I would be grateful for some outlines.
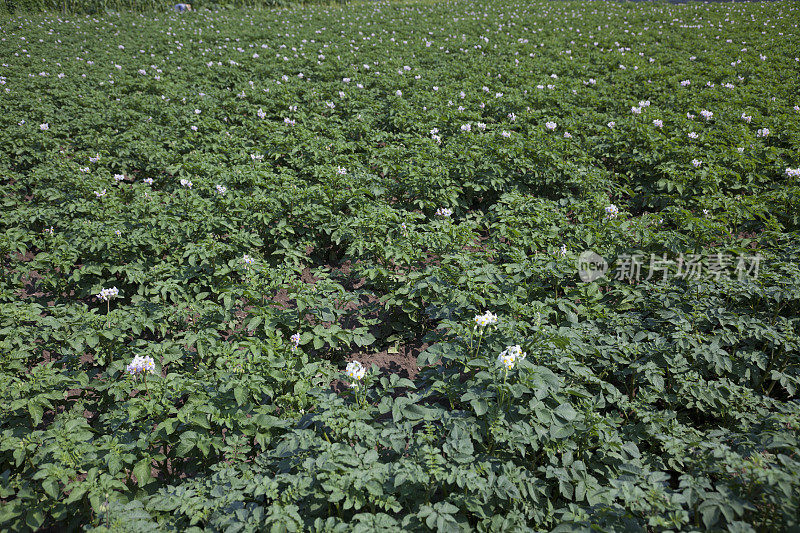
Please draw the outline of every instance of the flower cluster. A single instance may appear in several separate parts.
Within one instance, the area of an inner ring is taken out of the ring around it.
[[[487,326],[496,325],[498,322],[498,317],[494,314],[487,310],[483,315],[477,315],[473,318],[476,324],[476,328],[478,327],[482,328]]]
[[[192,183],[190,180],[186,179],[181,179],[180,182],[181,186],[191,189],[193,184]]]
[[[250,256],[248,254],[244,254],[242,258],[242,261],[245,265],[247,267],[254,264],[255,260]]]
[[[557,124],[555,122],[549,121],[545,123],[545,126],[547,130],[553,131],[557,128]]]
[[[765,138],[769,136],[771,131],[767,128],[762,128],[764,129],[759,129],[757,132],[757,137],[761,138]]]
[[[299,347],[300,341],[300,334],[299,332],[294,334],[290,337],[290,339],[292,343],[292,349],[291,347],[292,352],[297,351],[295,350]]]
[[[706,120],[707,121],[711,120],[712,116],[713,118],[713,113],[710,111],[706,110],[702,110],[700,113]]]
[[[788,168],[785,171],[785,175],[788,177],[800,177],[800,168],[794,168],[796,169]]]
[[[217,191],[220,195],[225,195],[227,191],[227,189],[225,186],[221,185],[216,185],[216,187],[215,187]]]
[[[609,219],[613,219],[617,217],[619,213],[619,210],[617,206],[613,204],[609,205],[605,207],[606,218]]]
[[[697,159],[693,159],[692,161],[692,165],[696,168],[698,168],[702,165],[702,161]]]
[[[154,373],[155,369],[155,364],[153,358],[149,356],[137,356],[127,365],[127,372],[134,376],[147,373]]]
[[[442,207],[438,208],[436,212],[436,216],[441,216],[447,218],[451,217],[453,212],[453,210],[449,208],[440,208]]]
[[[102,301],[109,301],[112,299],[117,297],[120,291],[115,287],[110,288],[104,288],[95,296]]]
[[[509,346],[498,355],[497,362],[508,370],[512,370],[518,360],[524,360],[527,355],[518,344],[517,345]]]
[[[98,199],[104,197],[106,194],[106,189],[103,189],[99,191],[94,191],[94,193]]]
[[[366,368],[359,362],[355,360],[349,363],[348,363],[345,370],[345,374],[353,381],[351,387],[356,388],[359,381],[363,379],[366,373]]]

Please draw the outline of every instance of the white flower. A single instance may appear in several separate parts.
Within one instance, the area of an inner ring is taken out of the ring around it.
[[[180,182],[181,186],[191,189],[193,184],[192,183],[190,180],[186,179],[181,179]]]
[[[612,121],[608,123],[607,126],[612,129],[614,128],[616,123],[613,121]]]
[[[115,287],[110,288],[104,288],[95,296],[102,301],[109,301],[117,297],[120,291]]]
[[[757,132],[757,137],[761,138],[765,138],[769,136],[771,131],[767,128],[762,128],[764,129],[759,129]]]
[[[345,371],[346,374],[353,382],[357,382],[363,379],[366,373],[366,368],[359,362],[355,360],[347,364]]]
[[[743,153],[744,151],[744,147],[737,147],[738,154],[739,153]]]
[[[401,90],[397,90],[395,94],[397,97],[401,97],[402,96],[402,92]]]
[[[343,167],[337,167],[336,173],[340,175],[345,175],[347,174],[347,170]]]
[[[266,116],[266,112],[262,111],[264,110],[260,108],[259,109],[257,112],[257,116],[262,119],[264,119]]]
[[[43,123],[40,125],[40,129],[43,131],[49,130],[49,124],[47,123]]]
[[[680,82],[680,85],[683,87],[689,86],[691,82],[689,81],[691,80],[684,80]]]
[[[301,337],[299,332],[294,334],[290,337],[291,343],[292,341],[292,347],[291,349],[294,353],[299,346]]]
[[[468,132],[472,131],[471,130],[471,125],[469,124],[465,124],[460,127],[461,131]]]
[[[135,376],[140,374],[149,373],[154,373],[155,369],[155,364],[153,358],[149,356],[140,356],[136,355],[130,364],[128,364],[126,369],[128,373]]]
[[[619,213],[619,210],[617,206],[613,204],[609,205],[605,207],[606,218],[609,219],[613,219],[617,217]]]
[[[476,324],[476,328],[481,326],[481,328],[492,325],[496,325],[498,321],[497,315],[493,314],[489,311],[487,311],[482,315],[477,315],[473,318]]]
[[[510,138],[511,134],[510,132],[504,130],[504,131],[501,132],[501,136],[505,138]]]
[[[572,138],[572,137],[571,133],[567,132],[564,133],[564,138]]]
[[[790,168],[786,168],[785,173],[786,177],[800,177],[800,168],[796,168],[794,169]]]
[[[713,113],[707,110],[703,110],[699,113],[707,120],[705,121],[709,121],[713,116]]]
[[[567,254],[567,248],[565,244],[562,244],[560,248],[559,247],[559,252],[561,256],[566,256]]]
[[[284,123],[291,126],[295,126],[296,125],[296,121],[292,119],[288,118],[284,118]]]
[[[242,262],[247,266],[251,265],[255,262],[253,258],[247,254],[244,254],[242,258]]]
[[[197,130],[198,132],[198,127],[194,125],[193,125],[189,128],[196,132]]]
[[[692,139],[696,139],[698,138],[698,134],[695,132],[690,132],[689,134],[688,132],[688,137]]]
[[[743,112],[741,116],[742,120],[743,120],[749,124],[752,120],[752,116],[745,115],[747,114]]]
[[[142,180],[144,181],[143,182],[148,185],[152,185],[153,181],[153,178],[146,178]]]
[[[517,345],[509,346],[498,355],[497,362],[508,370],[512,370],[518,360],[524,360],[527,355],[518,344]]]
[[[557,128],[557,124],[555,122],[549,121],[545,123],[545,126],[547,130],[553,131]]]
[[[703,209],[702,211],[704,215],[704,216],[708,217],[710,215],[710,211],[707,209]]]
[[[479,130],[484,131],[486,130],[486,124],[481,122],[478,122],[476,125]]]
[[[94,191],[94,193],[98,199],[104,197],[106,194],[106,189],[103,189],[99,191]]]
[[[227,191],[227,189],[225,186],[217,184],[215,188],[216,188],[217,192],[222,195],[225,195]]]
[[[264,156],[263,154],[251,154],[251,160],[255,161],[259,161],[263,160]]]
[[[646,101],[639,101],[638,105],[642,108],[649,107],[651,104],[649,100],[644,100]]]
[[[696,116],[692,114],[687,112],[687,117],[689,120],[693,120],[695,117]]]
[[[453,211],[452,209],[448,208],[440,208],[442,207],[438,208],[436,212],[436,216],[441,216],[447,218],[448,218],[452,215]]]
[[[659,119],[655,119],[657,120],[653,120],[653,123],[656,127],[661,128],[663,127],[663,121]]]
[[[702,165],[702,161],[697,159],[693,159],[692,161],[692,165],[696,168],[698,168]]]
[[[641,114],[642,110],[642,108],[640,107],[631,107],[631,111],[634,115],[638,115]]]

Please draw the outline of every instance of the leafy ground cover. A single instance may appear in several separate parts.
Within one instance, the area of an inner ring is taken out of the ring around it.
[[[0,21],[0,164],[2,184],[0,323],[0,525],[4,530],[231,531],[582,530],[797,530],[800,518],[799,373],[800,71],[797,4],[534,3],[491,1],[381,3],[257,11],[202,11],[183,15],[5,16]]]

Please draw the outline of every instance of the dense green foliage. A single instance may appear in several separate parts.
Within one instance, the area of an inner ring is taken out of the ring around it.
[[[63,15],[88,14],[115,14],[121,12],[129,12],[146,13],[171,11],[176,4],[181,2],[165,0],[0,0],[0,13],[23,13],[27,14],[47,12],[58,13]],[[259,10],[274,7],[283,7],[304,4],[345,4],[348,0],[195,0],[190,3],[195,11],[240,8]]]
[[[800,71],[797,3],[702,4],[518,3],[490,0],[183,14],[0,18],[0,179],[2,183],[0,314],[0,526],[3,530],[238,531],[577,530],[682,530],[776,531],[800,528],[800,235]],[[575,261],[590,248],[612,264],[605,277],[583,283]],[[353,389],[342,369],[354,358],[372,367]],[[528,355],[507,368],[497,362],[500,352],[517,344]],[[677,258],[701,256],[703,270],[691,277]],[[129,373],[133,358],[153,358],[155,372]],[[643,257],[642,276],[623,275],[633,256]],[[477,326],[474,318],[488,310],[499,316],[497,325]],[[652,278],[656,258],[675,261]],[[400,354],[420,353],[413,365],[401,363]],[[107,303],[95,295],[116,286]]]

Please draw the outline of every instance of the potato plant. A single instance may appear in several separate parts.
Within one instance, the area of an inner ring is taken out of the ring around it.
[[[800,529],[800,117],[797,6],[789,2],[689,4],[408,0],[250,10],[208,3],[189,13],[125,12],[126,4],[35,4],[58,12],[0,14],[0,263],[0,530],[25,531],[788,531]]]

